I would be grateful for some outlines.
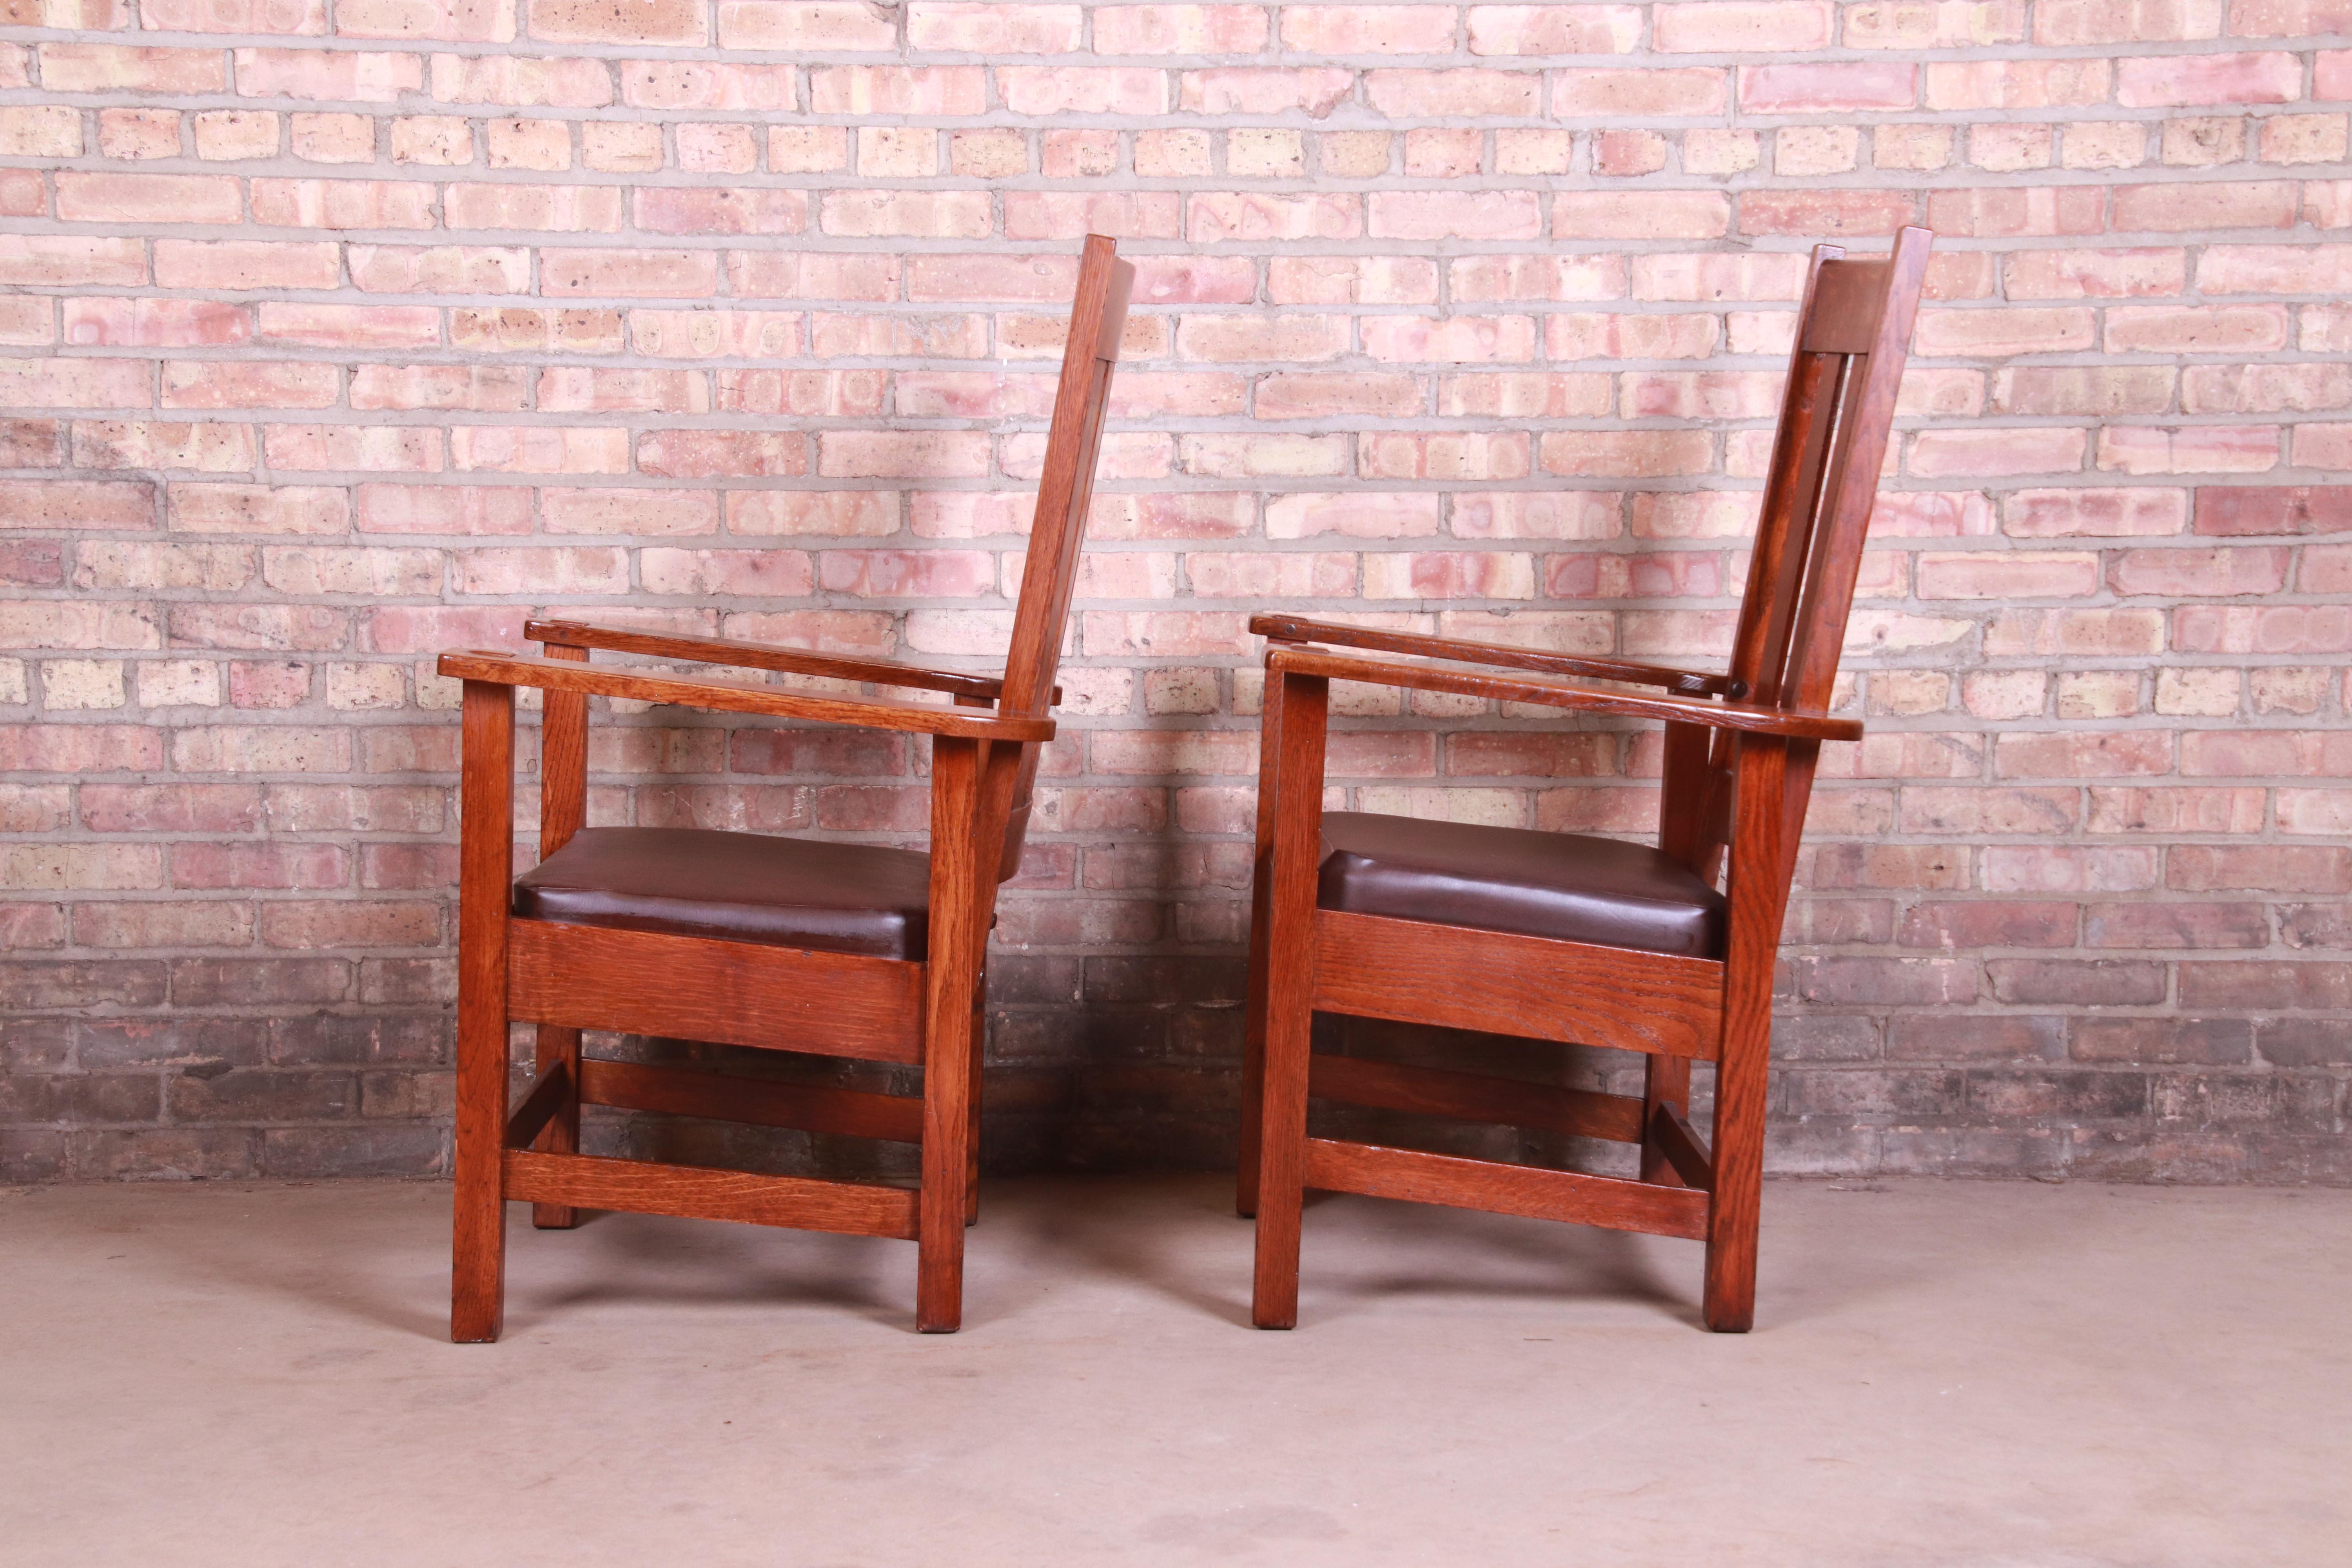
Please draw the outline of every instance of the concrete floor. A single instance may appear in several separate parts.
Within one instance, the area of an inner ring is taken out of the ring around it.
[[[1316,1203],[1308,1220],[1301,1329],[1269,1334],[1244,1328],[1251,1237],[1216,1180],[996,1182],[973,1243],[966,1330],[952,1338],[913,1334],[909,1245],[609,1215],[572,1233],[536,1233],[515,1213],[508,1337],[497,1347],[445,1343],[446,1187],[370,1183],[0,1190],[0,1562],[15,1568],[539,1565],[1042,1568],[1042,1564],[1838,1564],[2049,1568],[2352,1563],[2352,1192],[2120,1188],[1996,1184],[1777,1184],[1769,1191],[1759,1331],[1717,1338],[1696,1327],[1696,1246],[1346,1197]]]

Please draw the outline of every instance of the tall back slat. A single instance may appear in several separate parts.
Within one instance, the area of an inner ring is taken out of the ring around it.
[[[1746,700],[1817,707],[1827,700],[1872,505],[1874,501],[1931,237],[1925,229],[1905,228],[1885,259],[1846,259],[1842,247],[1817,247],[1799,320],[1747,590],[1734,643],[1731,675],[1747,686]]]
[[[1932,238],[1927,230],[1906,227],[1885,258],[1848,259],[1842,247],[1817,246],[1802,300],[1746,590],[1734,637],[1730,670],[1744,701],[1817,710],[1827,706],[1836,671]],[[1727,791],[1735,742],[1729,731],[1717,731],[1706,761],[1707,783],[1682,793],[1704,803],[1705,840],[1720,846],[1729,820]]]
[[[1848,355],[1832,458],[1815,517],[1812,545],[1782,679],[1783,701],[1810,710],[1826,708],[1838,668],[1871,514],[1877,497],[1895,409],[1928,260],[1931,236],[1924,229],[1905,228],[1887,261],[1871,265],[1877,306],[1868,335],[1850,339],[1822,335],[1839,347],[1811,352],[1843,352]]]
[[[1090,505],[1101,430],[1134,276],[1132,265],[1118,258],[1113,240],[1090,235],[1085,244],[1029,540],[999,711],[1042,715],[1050,704]],[[1000,875],[1007,879],[1018,871],[1040,747],[1025,745],[1013,800]]]

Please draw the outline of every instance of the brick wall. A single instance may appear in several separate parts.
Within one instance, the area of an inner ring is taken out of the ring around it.
[[[1873,734],[1829,755],[1790,925],[1777,1158],[1789,1168],[2344,1181],[2352,1049],[2346,652],[2352,638],[2352,8],[2326,0],[1789,0],[1589,5],[1042,5],[667,0],[5,0],[0,59],[0,1175],[25,1178],[431,1171],[444,1160],[457,728],[433,649],[511,640],[535,608],[958,661],[999,652],[1078,235],[1115,233],[1141,268],[1039,833],[998,932],[991,1133],[999,1164],[1213,1160],[1228,1149],[1256,697],[1245,613],[1272,605],[1559,647],[1706,661],[1724,650],[1805,247],[1925,221],[1942,237],[1854,630],[1845,700]],[[1407,709],[1367,692],[1343,700],[1334,774],[1359,805],[1612,833],[1651,825],[1655,735],[1437,699]],[[901,742],[734,727],[662,710],[596,716],[593,818],[867,836],[919,830],[921,758]]]

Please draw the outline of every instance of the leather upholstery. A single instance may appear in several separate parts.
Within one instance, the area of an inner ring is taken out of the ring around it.
[[[518,917],[750,942],[912,961],[926,957],[929,857],[919,851],[727,831],[680,828],[605,827],[583,829],[562,849],[516,881],[512,910]]]
[[[1323,849],[1318,902],[1324,909],[1687,956],[1720,959],[1725,946],[1725,901],[1722,895],[1678,862],[1653,847],[1599,837],[1359,813],[1327,813],[1322,819]]]

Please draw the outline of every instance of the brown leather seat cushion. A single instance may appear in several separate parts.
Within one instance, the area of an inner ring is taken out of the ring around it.
[[[512,909],[519,917],[758,942],[914,961],[925,958],[928,931],[929,856],[923,852],[736,832],[677,828],[605,827],[582,829],[565,847],[517,880]]]
[[[1678,862],[1652,847],[1597,837],[1359,813],[1326,813],[1318,903],[1325,909],[1688,956],[1720,958],[1724,947],[1725,905],[1722,896]]]

